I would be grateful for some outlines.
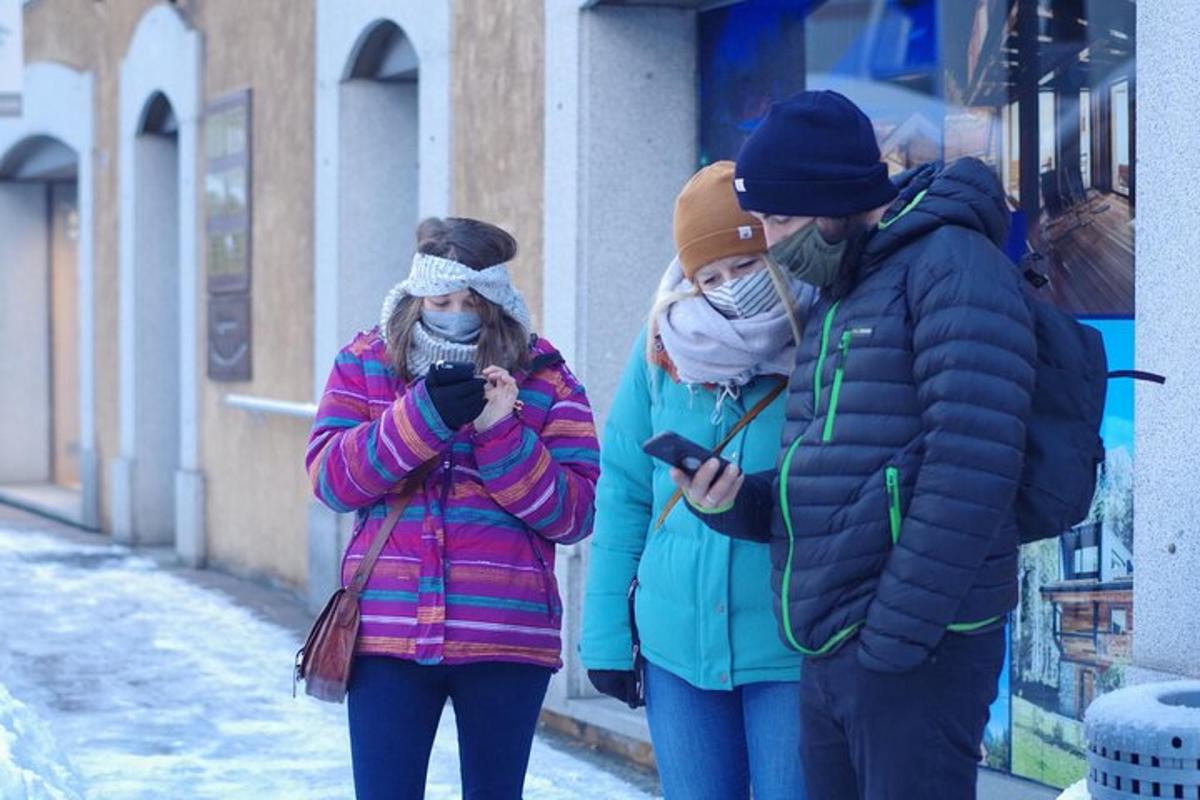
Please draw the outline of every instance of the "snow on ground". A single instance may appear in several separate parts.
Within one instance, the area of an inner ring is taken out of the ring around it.
[[[41,720],[6,691],[0,683],[0,798],[7,800],[77,800],[82,796],[79,778]]]
[[[291,696],[290,669],[298,642],[295,633],[262,619],[221,593],[196,586],[145,557],[118,546],[76,543],[37,531],[0,529],[0,766],[0,795],[7,800],[75,800],[79,787],[88,800],[238,800],[330,800],[353,797],[344,707]],[[538,740],[534,746],[525,795],[531,800],[651,797],[613,774]],[[441,800],[460,796],[457,747],[452,712],[447,707],[431,759],[427,797]],[[20,794],[3,781],[33,786]],[[23,705],[8,701],[5,686]]]
[[[1090,800],[1090,796],[1087,787],[1087,781],[1083,780],[1069,787],[1059,796],[1057,800]]]

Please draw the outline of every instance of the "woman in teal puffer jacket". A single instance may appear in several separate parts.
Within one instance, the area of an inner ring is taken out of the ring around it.
[[[667,798],[738,800],[754,794],[756,800],[804,798],[799,762],[799,656],[781,642],[773,612],[768,547],[717,535],[680,504],[671,505],[675,490],[666,465],[641,452],[644,440],[669,430],[713,450],[749,412],[759,411],[726,445],[722,455],[746,472],[773,469],[784,417],[783,380],[793,366],[795,333],[812,295],[769,274],[761,225],[738,208],[732,182],[733,162],[716,162],[695,175],[679,195],[674,213],[678,256],[664,276],[647,329],[639,338],[622,376],[603,437],[596,520],[586,587],[582,656],[596,689],[636,706],[640,701],[633,661],[628,595],[634,584],[636,626],[645,663],[645,703],[663,789]]]

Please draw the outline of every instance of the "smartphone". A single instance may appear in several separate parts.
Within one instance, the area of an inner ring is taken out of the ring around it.
[[[446,385],[464,382],[476,378],[476,368],[474,364],[469,362],[457,362],[441,360],[435,363],[430,370],[427,380],[434,385]]]
[[[645,453],[681,470],[691,477],[701,465],[715,456],[710,450],[673,432],[664,432],[653,437],[645,442],[642,447]],[[718,457],[720,466],[714,480],[721,475],[730,463]]]

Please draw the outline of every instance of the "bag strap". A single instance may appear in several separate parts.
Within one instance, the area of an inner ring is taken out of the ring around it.
[[[1157,374],[1140,370],[1117,370],[1108,372],[1108,379],[1126,378],[1159,384],[1165,384],[1167,377]]]
[[[742,417],[716,446],[713,450],[713,455],[719,455],[732,439],[748,425],[777,398],[778,398],[787,386],[787,380],[782,380],[765,395]],[[662,510],[654,526],[655,531],[664,525],[667,518],[682,497],[682,489],[676,489]]]
[[[401,516],[424,481],[436,466],[437,458],[424,463],[408,475],[401,490],[396,496],[395,504],[383,522],[363,559],[356,570],[347,590],[356,600],[361,593],[385,544]]]

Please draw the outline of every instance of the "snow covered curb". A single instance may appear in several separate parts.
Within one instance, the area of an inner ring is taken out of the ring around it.
[[[59,748],[45,724],[26,706],[12,697],[4,685],[0,683],[0,796],[6,800],[83,800],[80,778]]]
[[[1090,796],[1087,789],[1087,781],[1085,779],[1067,788],[1056,800],[1090,800]]]

